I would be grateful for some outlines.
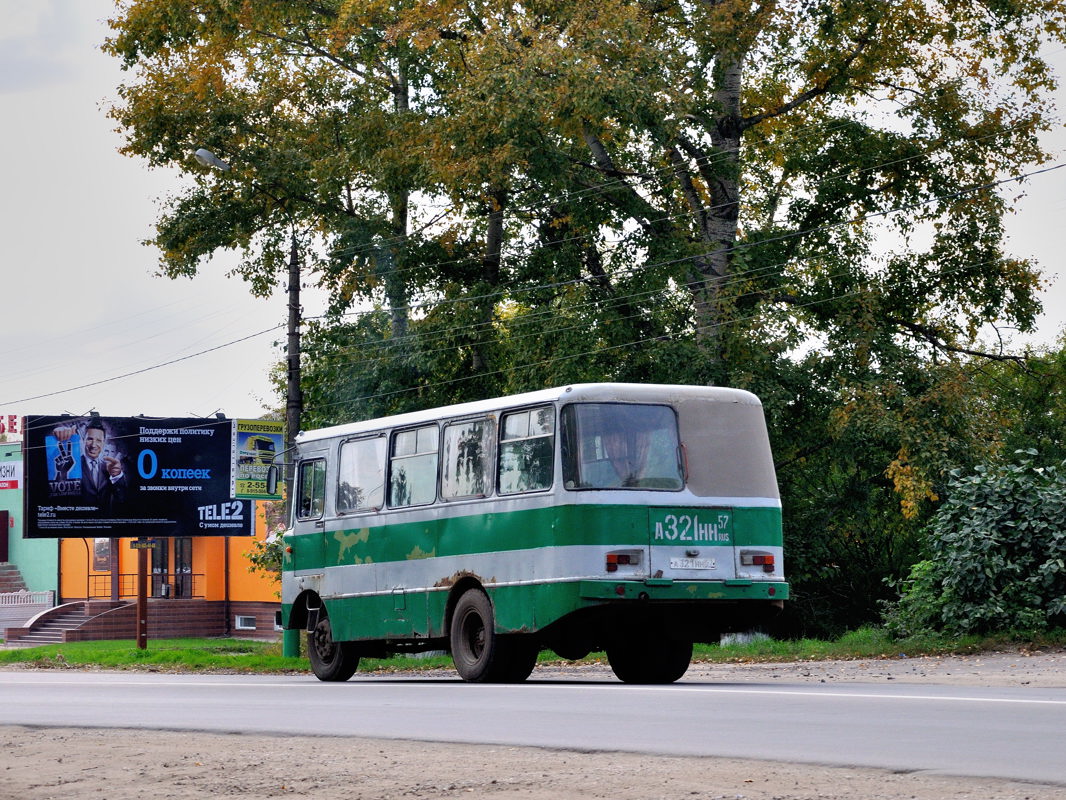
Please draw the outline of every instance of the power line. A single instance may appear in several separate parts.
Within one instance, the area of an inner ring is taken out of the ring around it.
[[[843,170],[819,177],[822,181],[849,176],[859,176],[926,157],[953,143],[974,143],[1011,134],[1026,123],[1019,122],[1014,125],[991,133],[975,137],[961,136],[953,140],[936,142],[926,149],[912,155],[860,168]],[[547,207],[564,202],[572,196],[586,194],[590,196],[602,195],[622,186],[633,188],[626,178],[618,178],[587,189],[564,193],[554,200],[550,198],[538,201],[538,205],[515,206],[507,209],[513,216],[540,211]],[[406,240],[402,235],[378,240],[371,244],[357,245],[330,251],[330,257],[368,255],[394,244],[401,244]],[[735,200],[710,206],[699,211],[686,210],[645,220],[645,224],[653,224],[691,217],[698,213],[707,213],[734,205]],[[470,258],[437,261],[431,264],[393,270],[394,274],[466,263]],[[689,166],[698,169],[702,166],[713,166],[720,161],[724,161],[730,154],[725,152],[718,152],[701,159],[695,159]],[[647,183],[659,176],[677,172],[676,168],[671,166],[643,175],[632,175],[637,185]],[[836,130],[850,126],[853,122],[847,121],[833,126],[810,126],[809,136],[826,135]],[[594,231],[550,242],[548,246],[555,247],[563,244],[590,239],[596,235]],[[454,204],[449,208],[456,209]]]
[[[779,236],[752,242],[743,242],[733,247],[732,252],[739,251],[808,234],[818,230],[844,226],[910,210],[974,192],[1048,173],[1064,168],[1066,164],[1058,164],[1012,177],[964,188],[945,196],[906,206],[871,213],[855,219],[831,223],[804,230],[788,232]],[[140,369],[96,381],[46,393],[3,402],[11,404],[31,401],[108,383],[145,373],[201,356],[285,327],[279,324],[267,329],[194,353]],[[640,266],[641,270],[680,264],[710,255],[710,251],[700,254],[692,254],[654,264]],[[425,304],[436,308],[444,302],[469,302],[473,300],[504,296],[508,292],[497,292],[473,298],[469,297]],[[558,284],[550,284],[545,286],[566,285],[577,281],[569,281]],[[520,291],[533,291],[527,288]],[[408,306],[415,309],[420,306]]]
[[[561,362],[601,355],[608,352],[631,348],[651,342],[663,340],[661,335],[598,347],[598,349],[547,358],[498,370],[494,370],[376,394],[347,398],[330,403],[318,404],[322,408],[326,408],[384,398],[457,384],[476,379],[506,374],[522,370],[529,370]],[[860,289],[826,298],[790,305],[792,309],[807,308],[875,291],[874,288]],[[708,325],[698,326],[693,330],[695,334],[723,329],[730,325],[753,321],[763,315],[765,311],[760,311],[754,314],[725,322],[712,323]],[[973,265],[967,265],[944,273],[949,274],[967,269]]]
[[[735,244],[729,252],[738,252],[806,235],[821,230],[849,226],[894,214],[912,210],[982,190],[1057,170],[1063,168],[1066,164],[1059,164],[1016,176],[963,188],[955,192],[918,203],[870,213],[843,221],[827,223],[810,228],[787,232],[774,237]],[[438,308],[444,305],[475,302],[481,300],[506,297],[516,294],[587,283],[587,279],[572,279],[567,281],[556,282],[514,290],[501,290],[494,292],[457,298],[438,299],[405,306],[408,310],[418,310],[422,308]],[[714,251],[704,251],[635,267],[634,272],[679,265],[712,255]],[[342,316],[362,316],[375,312],[371,311],[348,312]],[[322,315],[306,319],[328,319],[331,315]],[[385,310],[392,312],[400,309],[390,308]]]
[[[0,401],[0,404],[12,404],[26,402],[54,396],[69,392],[92,387],[139,375],[223,349],[231,346],[283,328],[283,325],[279,324],[270,328],[190,354],[136,370],[84,384],[41,394],[7,401]]]
[[[364,364],[373,362],[379,358],[389,356],[386,352],[389,348],[377,346],[377,355],[373,353],[366,357],[353,359],[334,359],[333,364],[342,366],[356,368]],[[553,328],[546,332],[541,330],[535,330],[529,333],[511,337],[511,340],[517,340],[545,335],[547,333],[554,335],[585,328],[581,323],[558,328]],[[802,308],[845,298],[864,291],[873,292],[872,288],[868,290],[859,290],[855,292],[836,295],[805,303],[792,303],[789,308]],[[939,274],[945,275],[958,273],[1006,260],[1002,258],[979,262],[974,262]],[[365,350],[367,346],[359,344],[346,348],[340,348],[338,353],[354,352],[360,352]],[[642,311],[626,317],[612,318],[611,322],[622,322],[642,316]],[[451,348],[438,348],[440,349],[419,352],[419,356],[431,356],[440,352],[445,352]],[[476,341],[462,343],[467,346],[474,346],[491,343],[492,339],[484,339]],[[760,291],[739,294],[735,299],[760,295]],[[851,273],[839,272],[826,276],[829,279],[844,277]],[[643,343],[649,340],[639,340],[634,342],[625,342],[621,346]],[[740,319],[747,322],[754,319],[756,315]],[[524,324],[528,321],[518,317],[519,324]],[[329,358],[333,358],[337,353],[331,353]],[[532,328],[533,320],[527,323]],[[383,344],[384,343],[376,343],[370,347]],[[442,334],[440,338],[444,338],[448,334]],[[568,357],[562,355],[562,360]],[[662,337],[657,335],[656,340]],[[424,338],[418,341],[425,342]]]

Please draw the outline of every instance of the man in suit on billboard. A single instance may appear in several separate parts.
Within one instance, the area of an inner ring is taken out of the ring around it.
[[[90,418],[81,435],[82,452],[81,457],[81,497],[104,512],[113,513],[124,504],[129,484],[121,460],[108,444],[108,435],[103,423],[97,418]],[[77,429],[73,426],[62,426],[55,429],[53,434],[61,446],[73,437]],[[64,456],[62,448],[60,458],[64,458],[73,466],[68,449]],[[58,473],[60,465],[57,460],[56,468]]]

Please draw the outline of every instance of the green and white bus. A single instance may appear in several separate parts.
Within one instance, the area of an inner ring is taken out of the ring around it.
[[[363,656],[447,649],[464,681],[519,682],[529,677],[541,648],[573,660],[603,649],[616,676],[627,683],[667,683],[679,679],[688,668],[694,642],[716,642],[722,633],[749,630],[779,612],[790,591],[783,574],[781,507],[761,403],[752,393],[728,388],[624,384],[581,384],[482,401],[472,402],[301,433],[296,439],[292,523],[284,538],[281,617],[287,629],[306,629],[312,670],[321,681],[347,681]]]

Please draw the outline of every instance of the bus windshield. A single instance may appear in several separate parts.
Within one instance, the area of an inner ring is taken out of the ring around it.
[[[676,414],[669,406],[613,403],[584,403],[565,406],[561,416],[562,452],[564,481],[566,489],[620,489],[633,488],[676,491],[683,489],[683,481]]]

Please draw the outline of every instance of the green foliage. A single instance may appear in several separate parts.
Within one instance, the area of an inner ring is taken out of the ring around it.
[[[164,276],[193,276],[214,252],[236,248],[244,257],[237,271],[258,294],[270,291],[284,273],[290,234],[300,238],[305,278],[331,294],[330,315],[304,326],[305,428],[570,382],[607,380],[731,385],[752,390],[766,403],[786,511],[788,558],[795,591],[785,623],[790,634],[834,634],[875,618],[887,578],[901,578],[918,555],[918,531],[937,504],[948,471],[993,459],[1002,443],[1062,447],[1063,411],[1031,416],[1063,374],[1061,359],[1017,375],[1008,364],[975,375],[976,333],[988,322],[1030,329],[1038,312],[1039,268],[1004,250],[1003,219],[1013,202],[994,182],[1047,159],[1038,136],[1052,124],[1055,80],[1040,50],[1066,36],[1066,7],[1058,0],[952,4],[950,14],[929,3],[636,3],[620,0],[568,3],[327,0],[309,4],[122,0],[105,49],[121,60],[129,75],[112,114],[127,137],[124,152],[186,172],[190,184],[163,209],[155,237]],[[228,173],[205,170],[189,157],[204,145],[234,165]],[[1015,387],[1016,399],[998,393],[994,380]]]
[[[898,602],[889,608],[885,621],[893,635],[904,636],[927,631],[941,631],[951,635],[978,634],[1004,630],[1045,631],[1066,621],[1066,461],[1059,467],[1038,467],[1030,457],[1015,464],[979,467],[970,476],[955,475],[948,489],[949,498],[937,512],[929,528],[929,557],[914,566]]]
[[[266,518],[266,534],[263,539],[256,539],[245,555],[249,562],[249,572],[262,574],[266,577],[280,583],[283,552],[283,544],[281,536],[287,524],[284,515],[284,501],[267,501],[262,504]]]
[[[1006,362],[981,365],[975,376],[977,392],[987,397],[997,419],[1001,420],[1004,451],[1010,453],[1020,450],[1037,450],[1047,462],[1056,463],[1066,458],[1066,383],[1066,334],[1063,334],[1055,347],[1033,354],[1020,363]]]

